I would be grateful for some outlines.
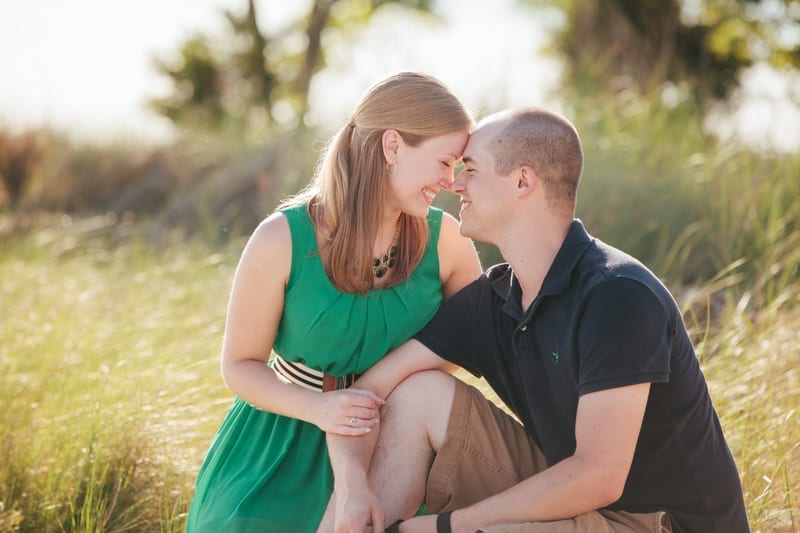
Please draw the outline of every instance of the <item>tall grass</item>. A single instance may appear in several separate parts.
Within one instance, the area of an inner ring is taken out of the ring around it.
[[[24,531],[68,531],[179,530],[188,501],[190,481],[228,396],[218,376],[216,358],[220,342],[231,267],[224,256],[190,246],[177,246],[159,254],[133,243],[109,251],[102,243],[82,242],[69,232],[45,229],[17,242],[5,242],[0,257],[0,493],[0,529],[18,522]]]
[[[754,530],[767,532],[800,531],[800,406],[800,306],[787,311],[766,310],[755,318],[734,309],[725,315],[726,324],[717,333],[698,344],[698,353],[709,383],[710,390],[741,474],[749,516]]]
[[[754,152],[734,141],[722,142],[706,134],[701,119],[688,107],[665,108],[657,99],[643,99],[624,92],[616,98],[586,99],[572,111],[585,147],[585,169],[578,197],[578,213],[595,235],[635,255],[672,284],[712,286],[706,282],[715,279],[715,289],[734,287],[726,296],[731,298],[745,297],[751,311],[781,299],[798,301],[794,285],[800,273],[800,153],[787,155]]]

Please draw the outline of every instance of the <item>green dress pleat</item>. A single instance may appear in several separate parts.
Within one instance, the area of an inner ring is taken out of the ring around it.
[[[237,397],[229,410],[210,447],[197,478],[194,498],[187,518],[187,532],[315,532],[332,492],[333,478],[324,433],[312,424],[256,409]],[[274,351],[282,357],[334,375],[364,372],[389,351],[406,341],[431,319],[441,304],[442,298],[437,247],[442,211],[431,207],[428,214],[429,240],[422,261],[407,280],[398,285],[360,295],[341,292],[332,285],[317,252],[314,228],[305,205],[283,210],[288,221],[292,240],[292,265],[285,295],[284,310],[274,344]]]

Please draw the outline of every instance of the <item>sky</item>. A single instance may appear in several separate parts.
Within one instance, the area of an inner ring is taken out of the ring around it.
[[[14,129],[48,126],[96,141],[129,136],[158,141],[170,139],[172,125],[146,108],[147,98],[168,94],[169,85],[153,68],[153,57],[170,58],[184,41],[198,32],[222,36],[226,22],[221,14],[223,8],[242,13],[246,8],[246,0],[0,0],[0,125]],[[558,63],[541,52],[558,17],[519,7],[514,0],[494,0],[490,3],[478,0],[438,0],[437,8],[445,17],[440,21],[423,21],[397,10],[383,10],[369,26],[352,34],[329,59],[329,66],[315,77],[311,90],[311,106],[320,123],[334,126],[344,121],[361,94],[378,79],[400,70],[422,70],[440,78],[478,115],[514,105],[544,105],[557,110]],[[753,143],[791,150],[800,149],[800,109],[789,101],[790,88],[766,68],[746,76],[746,98],[738,113],[727,122],[728,129],[738,131]],[[309,0],[257,0],[262,28],[269,33],[308,8]]]

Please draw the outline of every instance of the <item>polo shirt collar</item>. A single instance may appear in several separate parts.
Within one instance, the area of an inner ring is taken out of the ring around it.
[[[592,238],[588,233],[579,219],[574,219],[564,241],[547,273],[540,291],[540,295],[547,296],[561,294],[568,289],[573,270],[587,248],[592,243]]]
[[[570,227],[566,237],[546,275],[539,296],[548,296],[560,294],[568,289],[571,276],[574,269],[587,247],[591,244],[592,238],[588,233],[579,219],[574,219]],[[517,318],[521,318],[522,310],[518,308],[521,300],[521,288],[509,264],[502,264],[492,268],[495,272],[495,276],[491,283],[494,292],[505,301],[503,309]]]

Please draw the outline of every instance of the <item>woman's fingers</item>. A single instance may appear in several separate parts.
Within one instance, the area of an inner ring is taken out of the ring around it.
[[[384,402],[375,396],[370,391],[356,390],[346,390],[342,391],[336,391],[338,401],[341,413],[350,416],[356,416],[362,418],[371,418],[378,416],[379,410]]]
[[[359,407],[353,407],[348,411],[349,416],[359,418],[357,419],[373,420],[379,418],[379,409],[374,409]]]
[[[361,389],[346,389],[323,393],[323,403],[317,425],[325,431],[332,432],[337,434],[354,436],[366,434],[380,421],[380,407],[385,403],[370,391]]]
[[[351,416],[347,418],[345,424],[349,427],[372,427],[379,423],[379,417],[368,418],[364,418],[355,416]]]
[[[344,425],[338,425],[333,428],[332,432],[336,434],[348,436],[359,436],[367,434],[371,432],[373,426],[375,425],[376,421],[367,421],[353,417],[351,417]]]
[[[350,389],[346,389],[347,392],[355,394],[359,399],[369,399],[374,405],[381,406],[386,402],[380,398],[371,391],[364,389],[348,388]]]

